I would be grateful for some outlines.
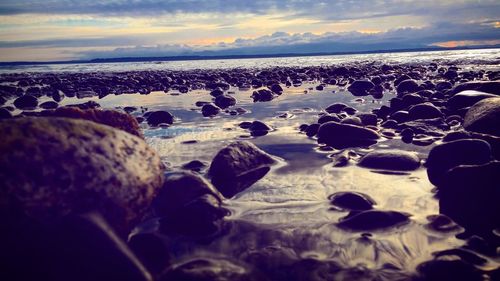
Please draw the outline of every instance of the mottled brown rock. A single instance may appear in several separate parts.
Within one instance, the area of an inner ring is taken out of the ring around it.
[[[0,146],[0,197],[8,200],[0,200],[0,212],[5,211],[13,205],[19,207],[30,216],[42,220],[69,214],[93,210],[98,210],[120,233],[128,230],[141,219],[163,182],[162,166],[159,156],[143,140],[123,131],[89,121],[55,117],[26,117],[0,121],[0,134],[2,138]]]
[[[137,136],[143,138],[143,136],[138,123],[136,119],[132,116],[126,113],[121,112],[112,110],[92,109],[81,109],[77,107],[61,107],[53,111],[49,111],[44,114],[48,116],[65,117],[77,119],[83,119],[106,125],[125,131],[129,133]]]

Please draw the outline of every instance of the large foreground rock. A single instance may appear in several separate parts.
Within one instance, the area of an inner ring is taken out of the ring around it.
[[[465,165],[456,167],[447,172],[439,186],[440,212],[445,214],[464,227],[473,233],[478,234],[488,239],[493,235],[492,230],[500,226],[500,204],[497,203],[500,201],[500,161],[493,161],[483,165]],[[495,238],[498,244],[498,237]]]
[[[277,162],[268,154],[260,149],[252,143],[245,141],[239,141],[231,144],[219,151],[212,161],[208,174],[211,178],[214,185],[227,199],[249,187],[265,175],[270,170],[270,166]]]
[[[500,136],[500,96],[495,98],[490,98],[484,99],[478,102],[468,110],[465,116],[463,125],[466,130],[498,136]]]
[[[430,152],[426,164],[429,181],[435,185],[439,186],[446,172],[455,167],[462,165],[474,165],[488,163],[492,157],[491,147],[487,141],[476,139],[461,139],[459,140],[451,141],[435,146]]]
[[[376,143],[379,137],[378,133],[373,130],[359,126],[350,124],[343,124],[332,121],[321,124],[317,134],[319,143],[323,143],[331,146],[335,148],[343,148],[361,146],[368,146]]]
[[[139,221],[163,182],[162,165],[159,157],[142,139],[111,127],[84,120],[50,117],[26,117],[13,120],[0,121],[0,134],[2,138],[0,145],[0,197],[7,200],[0,200],[0,212],[8,212],[14,205],[30,216],[42,220],[69,214],[97,210],[119,231],[126,231]]]

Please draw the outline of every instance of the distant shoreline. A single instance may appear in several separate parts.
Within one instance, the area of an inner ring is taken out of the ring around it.
[[[437,51],[460,50],[491,49],[500,48],[500,45],[496,45],[492,46],[457,47],[453,48],[436,47],[409,49],[378,50],[368,51],[336,52],[297,53],[269,54],[239,55],[195,55],[173,56],[149,57],[130,57],[108,58],[101,58],[89,60],[54,61],[43,61],[39,62],[35,61],[24,61],[0,62],[0,67],[9,66],[40,65],[65,64],[83,64],[106,63],[137,62],[170,61],[183,61],[206,60],[222,60],[243,59],[266,58],[279,58],[294,57],[317,56],[328,56],[347,55],[366,54],[389,53],[416,52]]]

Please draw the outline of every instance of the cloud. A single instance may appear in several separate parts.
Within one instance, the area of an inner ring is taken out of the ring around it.
[[[326,21],[352,19],[361,19],[399,15],[439,16],[449,18],[472,18],[480,16],[485,17],[498,18],[500,3],[496,0],[443,0],[439,1],[431,0],[412,1],[404,0],[332,0],[328,1],[308,0],[295,0],[291,1],[279,0],[261,0],[245,1],[223,0],[140,0],[135,1],[115,0],[111,1],[107,0],[84,1],[78,0],[3,0],[0,4],[0,15],[27,14],[78,14],[132,16],[152,16],[167,13],[167,14],[214,13],[218,14],[239,13],[262,14],[281,12],[291,13],[287,17],[307,17],[320,18]]]
[[[224,0],[96,0],[92,1],[70,0],[1,0],[0,5],[0,51],[19,48],[19,53],[12,51],[8,54],[13,60],[22,59],[25,53],[46,48],[64,50],[66,56],[71,53],[77,58],[87,58],[117,56],[151,56],[189,54],[243,54],[293,52],[325,52],[358,50],[419,47],[451,41],[468,43],[472,41],[490,41],[499,38],[500,4],[499,0],[423,0],[419,1],[401,0],[338,0],[334,1],[310,0],[260,0],[246,1]]]
[[[78,53],[83,58],[89,59],[98,58],[136,57],[145,56],[155,57],[162,56],[197,55],[244,55],[267,54],[298,53],[316,53],[339,52],[385,50],[389,50],[427,47],[450,41],[471,42],[481,41],[486,43],[496,41],[500,36],[500,29],[490,25],[478,24],[461,24],[439,23],[425,28],[400,28],[378,33],[346,32],[335,33],[327,32],[319,35],[311,33],[295,33],[279,32],[251,39],[239,38],[229,43],[220,42],[208,45],[191,45],[181,44],[157,45],[152,47],[140,46],[102,51],[90,51]]]

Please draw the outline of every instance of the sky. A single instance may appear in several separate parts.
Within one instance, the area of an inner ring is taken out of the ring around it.
[[[128,0],[96,0],[92,1],[76,0],[0,0],[0,61],[44,61],[128,57],[197,55],[238,55],[366,51],[422,48],[436,46],[447,47],[489,45],[500,45],[500,0],[494,0],[372,0],[339,0],[335,1],[303,0],[286,1],[278,0]]]

